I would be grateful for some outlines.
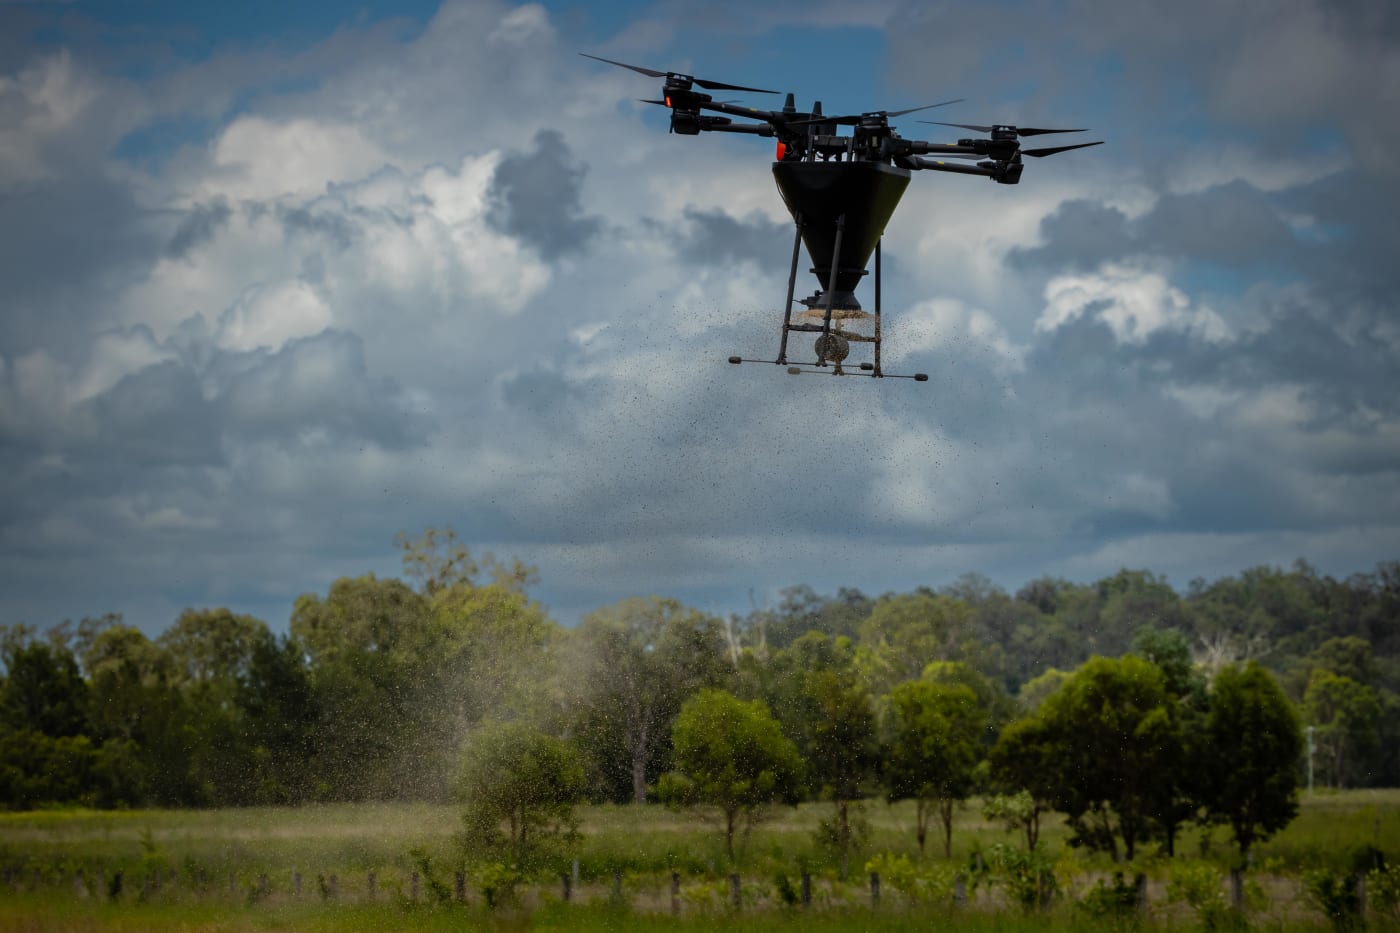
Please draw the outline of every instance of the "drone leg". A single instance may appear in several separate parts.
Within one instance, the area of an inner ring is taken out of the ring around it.
[[[784,320],[779,353],[776,362],[779,366],[787,363],[786,352],[790,323],[793,298],[795,287],[803,226],[803,217],[799,212],[795,218],[796,232],[794,242],[786,300],[784,307]]]
[[[844,213],[837,218],[837,227],[831,268],[826,285],[825,302],[825,310],[822,334],[824,339],[829,335],[834,297],[834,286],[839,266],[840,254],[846,218]],[[825,353],[818,353],[817,366],[825,366]],[[823,340],[821,345],[825,346],[827,341]]]
[[[882,377],[881,360],[881,251],[882,237],[877,240],[875,251],[874,314],[874,366],[873,375],[877,378]]]

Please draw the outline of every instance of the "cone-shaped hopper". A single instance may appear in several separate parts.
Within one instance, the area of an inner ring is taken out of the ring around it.
[[[833,307],[860,308],[853,294],[871,255],[910,180],[910,171],[879,162],[800,162],[774,162],[773,172],[782,197],[793,216],[802,218],[802,236],[822,288],[826,287],[835,249],[838,217],[846,215],[834,292]]]

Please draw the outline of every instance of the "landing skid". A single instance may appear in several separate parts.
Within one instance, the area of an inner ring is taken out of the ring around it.
[[[875,247],[873,337],[832,329],[833,310],[839,320],[846,310],[833,308],[841,246],[845,225],[845,214],[839,216],[836,222],[835,246],[822,303],[822,325],[792,322],[793,301],[805,219],[799,213],[795,218],[796,229],[792,253],[779,352],[776,360],[758,360],[732,356],[727,359],[730,364],[763,363],[785,366],[790,375],[812,374],[816,375],[865,376],[876,378],[907,378],[919,382],[929,381],[926,373],[894,374],[883,372],[881,364],[882,327],[881,308],[881,239],[877,240]],[[816,343],[817,361],[810,363],[803,362],[790,365],[787,356],[788,336],[793,331],[819,334]],[[842,366],[850,342],[873,344],[873,362],[862,362],[854,372]],[[833,355],[839,346],[839,359]],[[857,309],[854,314],[865,315]],[[810,302],[809,309],[816,310]]]

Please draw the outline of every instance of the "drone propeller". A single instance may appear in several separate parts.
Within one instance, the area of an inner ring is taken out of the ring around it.
[[[787,125],[794,126],[825,124],[830,124],[856,126],[873,117],[878,117],[885,120],[915,112],[960,102],[964,99],[955,99],[933,104],[893,111],[880,110],[856,115],[842,115],[816,118],[799,121],[788,121]]]
[[[1019,151],[1022,155],[1034,157],[1043,157],[1072,150],[1094,146],[1102,144],[1102,141],[1056,147],[1047,147],[1035,149],[1023,149]]]
[[[681,79],[692,83],[708,90],[731,90],[744,92],[774,94],[780,92],[696,78],[694,76],[673,72],[664,72],[620,62],[580,52],[581,56],[622,67],[650,77]]]
[[[984,133],[1008,132],[1014,136],[1023,137],[1059,133],[1082,132],[1087,130],[1083,128],[1070,129],[1024,128],[1008,125],[979,125],[943,122],[939,121],[917,121],[922,123],[961,128]]]

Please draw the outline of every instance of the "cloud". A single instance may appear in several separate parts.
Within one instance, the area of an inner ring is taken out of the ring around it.
[[[533,152],[507,155],[496,165],[488,220],[499,230],[532,245],[547,260],[582,251],[601,228],[600,219],[584,215],[579,195],[587,168],[576,163],[564,137],[557,130],[542,129],[535,135]]]
[[[100,73],[92,50],[30,55],[5,73],[7,149],[0,246],[8,302],[0,322],[0,584],[6,611],[45,621],[67,614],[137,608],[158,629],[185,603],[226,602],[282,620],[295,595],[348,573],[395,572],[392,532],[451,523],[471,542],[542,565],[542,597],[567,620],[630,592],[670,593],[717,610],[743,609],[745,592],[800,581],[902,589],[979,569],[1011,584],[1048,571],[1092,577],[1128,560],[1183,577],[1303,554],[1340,573],[1394,552],[1400,412],[1396,411],[1396,192],[1354,115],[1389,92],[1357,87],[1328,57],[1314,67],[1328,99],[1258,100],[1278,64],[1253,53],[1242,72],[1229,56],[1256,29],[1306,47],[1306,25],[1384,71],[1391,14],[1365,3],[1332,13],[1292,0],[1264,27],[1243,3],[1165,13],[1141,4],[908,5],[812,13],[886,27],[898,87],[979,85],[986,118],[1103,126],[1110,145],[1037,163],[1016,188],[928,174],[915,180],[885,234],[886,365],[931,373],[929,383],[786,376],[778,367],[728,367],[726,355],[773,358],[793,228],[767,171],[769,144],[742,137],[667,135],[622,70],[581,70],[545,7],[480,0],[445,3],[419,30],[351,26],[312,47],[223,49],[136,80]],[[681,11],[663,7],[619,36],[678,62]],[[746,42],[773,41],[809,7],[784,5],[732,28],[708,19],[702,28]],[[1044,40],[1009,50],[1008,20]],[[174,144],[153,143],[170,123],[191,127]]]

